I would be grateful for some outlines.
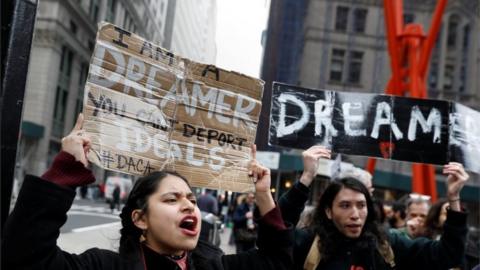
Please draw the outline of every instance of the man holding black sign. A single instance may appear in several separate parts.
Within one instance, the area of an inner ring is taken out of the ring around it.
[[[460,209],[460,192],[469,177],[463,168],[462,164],[452,162],[444,166],[443,173],[447,175],[447,195],[450,205],[444,227],[444,231],[440,241],[434,241],[423,238],[412,240],[394,232],[386,232],[377,224],[371,196],[364,184],[353,178],[344,178],[331,182],[322,195],[314,213],[313,223],[309,228],[297,230],[294,251],[294,257],[295,269],[378,269],[447,269],[460,265],[465,249],[465,241],[467,230],[466,221],[467,215]],[[304,171],[299,181],[280,199],[279,204],[286,221],[296,224],[307,200],[309,191],[309,187],[316,173],[319,158],[330,158],[330,150],[319,146],[315,146],[310,148],[303,153],[304,165]]]
[[[441,100],[419,99],[395,96],[335,91],[304,88],[275,82],[272,91],[272,105],[270,113],[269,144],[277,146],[304,149],[316,144],[324,145],[338,153],[349,155],[357,155],[420,163],[443,165],[452,161],[462,163],[469,171],[480,173],[480,163],[476,162],[480,159],[480,127],[476,124],[480,119],[480,113],[460,104]]]

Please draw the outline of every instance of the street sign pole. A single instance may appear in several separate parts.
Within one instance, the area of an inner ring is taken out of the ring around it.
[[[34,31],[37,3],[26,0],[7,1],[2,1],[2,8],[6,7],[4,20],[8,20],[6,26],[2,17],[2,86],[0,103],[1,133],[1,153],[0,157],[1,163],[1,225],[3,226],[9,213],[15,166],[16,155],[21,119],[23,103],[32,39]]]

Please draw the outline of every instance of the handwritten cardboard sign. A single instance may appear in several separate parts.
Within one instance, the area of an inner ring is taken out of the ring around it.
[[[326,91],[297,87],[280,83],[274,83],[273,87],[271,117],[269,133],[269,143],[273,145],[304,149],[316,144],[325,145],[337,153],[368,156],[405,161],[427,163],[442,165],[452,161],[462,162],[469,171],[480,172],[480,164],[476,161],[480,160],[480,125],[480,113],[462,105],[449,101],[411,98],[395,96],[361,93]]]
[[[230,190],[241,192],[252,190],[253,186],[247,175],[246,167],[250,156],[250,146],[254,141],[260,112],[264,81],[213,66],[198,63],[174,54],[136,35],[110,24],[104,23],[100,25],[85,88],[84,108],[85,120],[84,127],[93,141],[93,148],[88,157],[90,161],[106,169],[138,175],[143,175],[162,169],[174,170],[186,177],[193,186]]]

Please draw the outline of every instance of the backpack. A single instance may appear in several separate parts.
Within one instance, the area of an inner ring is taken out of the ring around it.
[[[319,264],[322,258],[322,255],[319,250],[320,244],[320,239],[318,235],[316,235],[314,240],[311,246],[304,263],[303,269],[308,270],[315,270]],[[395,268],[394,254],[392,249],[387,240],[381,245],[376,248],[386,262],[391,268]]]

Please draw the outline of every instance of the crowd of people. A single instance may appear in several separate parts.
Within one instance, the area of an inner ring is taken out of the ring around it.
[[[118,252],[93,248],[79,254],[72,254],[62,251],[56,244],[60,228],[66,221],[67,213],[75,196],[75,188],[93,183],[95,179],[88,167],[87,154],[92,143],[82,130],[83,119],[81,114],[72,132],[62,140],[62,150],[55,158],[52,165],[41,177],[27,176],[22,187],[15,206],[5,225],[2,238],[3,262],[6,269],[159,269],[315,269],[319,270],[342,269],[354,270],[383,269],[470,269],[465,257],[465,247],[467,232],[467,212],[461,206],[461,191],[469,177],[460,163],[451,162],[443,167],[443,172],[447,177],[447,196],[431,205],[427,197],[413,193],[404,204],[383,204],[373,197],[372,179],[352,174],[333,179],[314,203],[305,210],[311,187],[316,175],[319,158],[330,158],[331,151],[321,146],[313,146],[302,153],[304,170],[297,182],[275,203],[270,190],[271,178],[270,170],[256,161],[256,149],[253,145],[248,173],[255,185],[255,192],[244,195],[231,212],[237,254],[225,255],[218,247],[200,239],[201,221],[201,210],[220,215],[225,204],[220,207],[214,196],[208,192],[197,198],[185,177],[170,171],[155,172],[136,181],[121,211],[121,238]]]

